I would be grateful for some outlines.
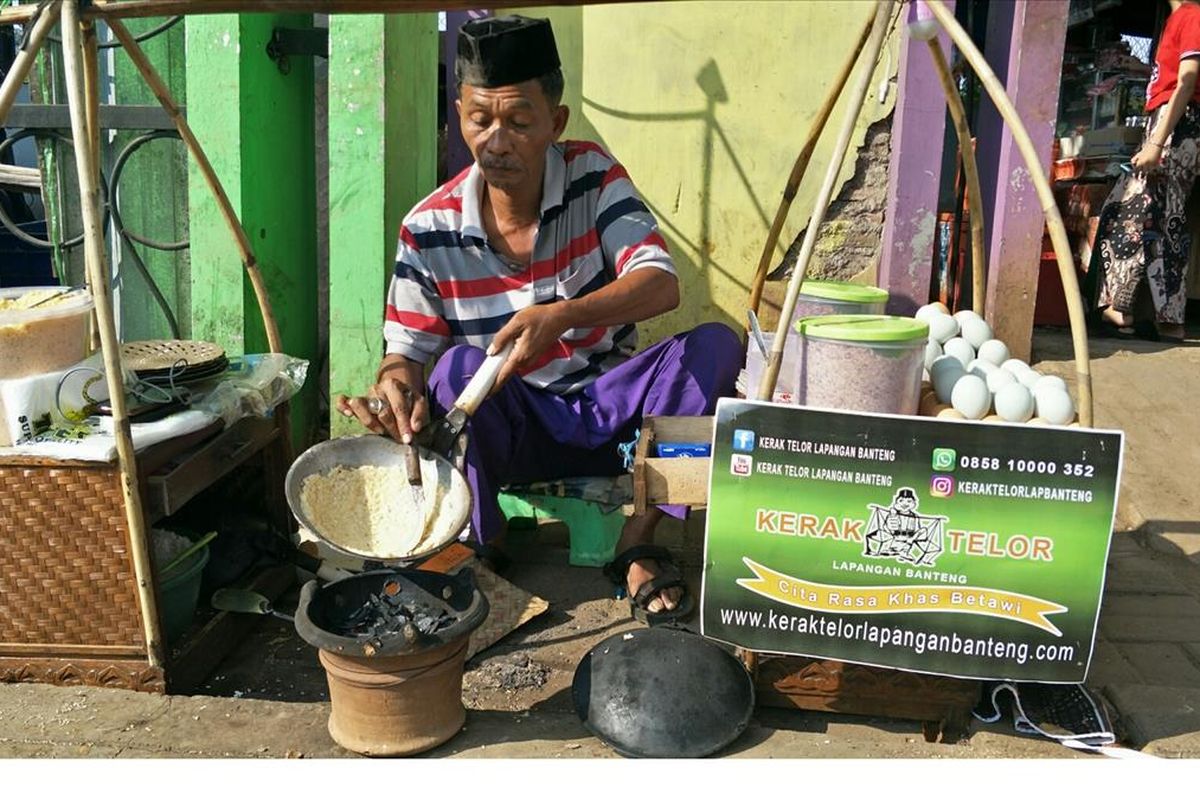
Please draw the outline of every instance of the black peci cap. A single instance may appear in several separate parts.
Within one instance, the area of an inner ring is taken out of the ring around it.
[[[905,499],[916,500],[916,496],[912,490],[908,488],[902,488],[896,493],[895,499]]]
[[[469,21],[460,26],[457,42],[456,77],[460,83],[483,88],[492,88],[519,83],[542,76],[559,68],[560,62],[552,29],[549,20],[510,15]]]

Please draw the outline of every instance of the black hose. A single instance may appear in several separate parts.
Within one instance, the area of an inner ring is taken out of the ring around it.
[[[122,256],[128,252],[135,267],[141,276],[155,301],[162,311],[169,327],[172,337],[177,339],[181,336],[178,320],[134,244],[136,242],[160,251],[171,252],[186,249],[190,241],[161,242],[138,235],[128,230],[120,213],[120,199],[119,188],[121,176],[130,157],[139,149],[152,141],[169,138],[180,140],[179,134],[174,131],[154,131],[134,138],[120,152],[113,167],[111,180],[113,201],[110,206],[114,228],[121,240],[119,252]],[[113,280],[114,285],[120,284],[121,272],[119,267],[114,271]]]
[[[140,34],[133,37],[135,42],[140,43],[156,36],[170,29],[183,19],[183,15],[177,15],[170,18],[164,22]],[[115,40],[110,42],[104,42],[98,43],[97,48],[102,50],[117,48],[122,46],[120,42]],[[48,33],[47,38],[51,41],[61,45],[62,41],[60,38]]]

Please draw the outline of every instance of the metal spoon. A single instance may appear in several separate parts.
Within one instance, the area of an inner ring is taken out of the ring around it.
[[[210,602],[213,608],[226,611],[271,616],[290,622],[294,621],[293,617],[278,611],[274,609],[269,599],[258,593],[249,590],[232,588],[223,588],[215,591]]]

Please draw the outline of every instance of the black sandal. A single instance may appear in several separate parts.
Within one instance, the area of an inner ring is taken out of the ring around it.
[[[639,545],[627,549],[603,567],[603,572],[616,586],[628,592],[627,572],[634,561],[653,560],[659,565],[659,574],[643,583],[636,593],[629,598],[632,617],[649,626],[676,621],[690,614],[694,605],[692,595],[669,551],[658,545]],[[676,587],[683,588],[683,593],[674,609],[651,613],[647,607],[662,590]]]

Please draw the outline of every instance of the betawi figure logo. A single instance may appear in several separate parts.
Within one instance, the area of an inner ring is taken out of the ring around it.
[[[899,561],[921,566],[933,566],[944,549],[945,517],[924,516],[917,513],[918,501],[914,490],[906,487],[898,490],[891,505],[887,507],[870,504],[871,516],[864,539],[864,556],[876,558],[892,558]]]

